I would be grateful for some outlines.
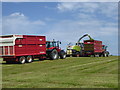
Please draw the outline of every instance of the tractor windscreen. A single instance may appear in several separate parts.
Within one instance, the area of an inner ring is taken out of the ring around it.
[[[46,47],[49,48],[53,46],[51,42],[46,42]]]
[[[46,42],[46,46],[47,48],[54,47],[59,47],[59,44],[57,42],[53,41],[54,42]]]

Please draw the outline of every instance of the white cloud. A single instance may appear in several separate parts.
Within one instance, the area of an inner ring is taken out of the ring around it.
[[[116,17],[118,14],[118,3],[94,3],[88,2],[84,3],[76,2],[72,3],[68,2],[61,2],[63,3],[59,3],[57,7],[59,11],[64,12],[70,11],[71,12],[77,11],[80,15],[82,14],[86,15],[84,14],[89,15],[91,15],[89,14],[95,15],[96,13],[97,12],[102,15],[106,17],[112,18],[116,18],[117,20],[117,17]]]
[[[106,37],[115,36],[118,31],[117,26],[116,24],[109,22],[93,21],[87,22],[89,21],[85,21],[77,20],[79,21],[69,20],[63,20],[59,22],[54,25],[53,26],[46,34],[47,37],[51,39],[54,38],[58,39],[59,40],[63,40],[61,41],[66,42],[66,40],[68,44],[70,42],[74,43],[78,40],[81,35],[82,37],[82,35],[87,33],[91,35],[92,35],[93,38]]]
[[[17,13],[13,13],[9,16],[13,16],[14,17],[15,16],[24,17],[24,14],[23,13],[15,12]]]
[[[79,4],[75,2],[73,3],[69,2],[67,3],[62,3],[58,4],[57,8],[61,11],[63,12],[64,11],[71,10],[69,11],[73,10],[78,9],[77,4]]]
[[[32,21],[27,17],[23,14],[18,12],[14,13],[12,13],[12,14],[8,16],[4,16],[2,22],[3,22],[2,27],[3,25],[3,34],[30,34],[35,33],[36,30],[39,30],[37,31],[41,30],[41,27],[47,24],[44,24],[46,23],[40,20]]]
[[[115,18],[118,19],[117,15],[118,15],[118,3],[107,3],[107,4],[102,4],[101,2],[99,9],[100,8],[99,10],[100,10],[100,13],[104,14],[106,16],[110,18]],[[101,8],[100,7],[101,7]]]

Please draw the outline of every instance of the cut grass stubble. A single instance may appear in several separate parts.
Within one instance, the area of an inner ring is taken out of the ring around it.
[[[72,57],[64,59],[54,60],[37,61],[32,63],[22,64],[24,65],[12,64],[4,64],[2,65],[3,69],[3,88],[117,88],[118,86],[118,57],[114,56],[110,57],[76,57],[78,58]]]

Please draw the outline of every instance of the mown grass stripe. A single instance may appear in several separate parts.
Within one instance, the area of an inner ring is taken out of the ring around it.
[[[110,62],[114,60],[118,60],[116,59],[110,59],[112,60],[101,61],[89,63],[80,65],[73,66],[67,67],[70,68],[74,68],[84,66],[94,64],[102,63],[106,62]]]

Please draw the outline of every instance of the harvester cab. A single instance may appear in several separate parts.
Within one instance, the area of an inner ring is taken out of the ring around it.
[[[47,51],[46,49],[47,55],[48,57],[53,60],[55,59],[62,58],[60,59],[65,59],[66,58],[66,54],[64,50],[61,50],[60,46],[61,42],[59,41],[55,41],[53,38],[53,41],[47,41],[46,43],[46,47]]]

